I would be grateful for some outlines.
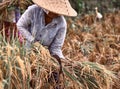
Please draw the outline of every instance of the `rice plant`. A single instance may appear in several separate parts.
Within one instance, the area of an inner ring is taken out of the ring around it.
[[[5,89],[31,89],[29,88],[38,89],[55,89],[53,88],[57,85],[56,84],[54,81],[54,79],[52,79],[53,81],[50,82],[49,79],[51,77],[49,77],[55,70],[55,72],[59,72],[59,65],[57,61],[53,58],[50,55],[48,50],[37,42],[38,43],[34,43],[29,51],[25,50],[24,45],[25,44],[21,45],[18,38],[13,35],[11,40],[7,42],[4,34],[2,35],[0,35],[0,71],[1,69],[0,78],[0,86],[1,86]],[[101,65],[96,63],[86,62],[75,61],[70,59],[67,59],[62,61],[63,69],[63,73],[60,77],[60,86],[66,89],[110,89],[110,87],[113,83],[112,82],[115,77],[115,76],[112,72],[107,70],[104,66]],[[4,27],[3,30],[4,32]]]

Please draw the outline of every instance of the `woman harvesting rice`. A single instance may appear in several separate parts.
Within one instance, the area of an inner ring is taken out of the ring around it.
[[[62,51],[61,49],[63,45],[65,39],[67,26],[66,21],[63,15],[68,16],[75,16],[77,15],[76,11],[72,8],[68,0],[33,0],[33,1],[35,4],[29,7],[24,13],[19,20],[17,24],[17,27],[19,31],[23,36],[26,40],[25,48],[30,48],[31,44],[37,42],[37,41],[41,43],[43,46],[47,46],[49,50],[51,55],[54,57],[60,62],[60,59],[65,59],[62,53]]]

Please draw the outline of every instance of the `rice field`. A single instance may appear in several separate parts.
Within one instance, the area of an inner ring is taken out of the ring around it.
[[[52,73],[54,72],[58,73],[59,71],[59,65],[55,59],[51,57],[48,51],[48,50],[43,47],[38,43],[33,44],[33,46],[29,52],[24,49],[24,47],[20,46],[17,42],[17,40],[13,42],[9,43],[4,43],[4,38],[1,37],[0,50],[0,55],[1,53],[0,60],[0,84],[1,89],[55,89],[55,88],[58,84],[52,76],[53,76]],[[87,62],[82,62],[70,59],[67,59],[62,61],[63,68],[63,72],[60,76],[60,79],[59,84],[62,89],[110,89],[110,88],[114,82],[113,80],[116,80],[116,78],[115,74],[111,71],[107,70],[104,66],[99,64],[100,63],[96,63],[85,61]]]
[[[95,17],[93,14],[89,15],[81,16],[72,20],[70,19],[68,19],[68,28],[69,26],[68,32],[63,49],[63,51],[66,56],[66,58],[70,58],[70,59],[83,62],[85,61],[89,61],[94,63],[98,63],[105,66],[108,70],[113,71],[116,76],[117,76],[117,82],[115,81],[116,82],[112,89],[119,89],[120,85],[119,82],[120,82],[119,78],[120,74],[120,11],[115,11],[117,12],[109,13],[105,14],[102,20],[100,21],[95,21]],[[107,89],[106,87],[105,89]]]
[[[16,31],[15,25],[11,24],[12,25],[7,26],[3,23],[1,24],[3,24],[0,36],[0,89],[55,89],[57,85],[58,87],[59,85],[61,89],[119,89],[120,85],[119,83],[120,81],[120,11],[115,11],[117,12],[105,14],[103,19],[100,21],[96,21],[94,15],[89,15],[79,16],[76,18],[66,18],[68,23],[68,29],[66,39],[64,45],[62,49],[64,54],[66,58],[66,60],[62,60],[63,72],[60,76],[58,82],[54,79],[53,75],[59,73],[59,66],[58,62],[54,58],[50,56],[49,51],[44,47],[38,43],[33,44],[31,49],[27,51],[24,47],[24,42],[22,45],[19,41],[18,34],[14,34]],[[8,30],[10,30],[11,35],[6,38],[5,29],[9,27],[9,26],[12,27]]]

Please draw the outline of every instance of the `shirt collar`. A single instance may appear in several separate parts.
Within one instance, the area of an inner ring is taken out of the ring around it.
[[[43,10],[47,15],[49,12],[49,11],[43,8]]]

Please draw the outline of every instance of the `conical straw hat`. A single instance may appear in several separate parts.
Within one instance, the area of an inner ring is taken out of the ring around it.
[[[68,0],[33,0],[34,3],[43,8],[47,10],[61,15],[70,16],[77,16],[77,12],[72,8]]]

